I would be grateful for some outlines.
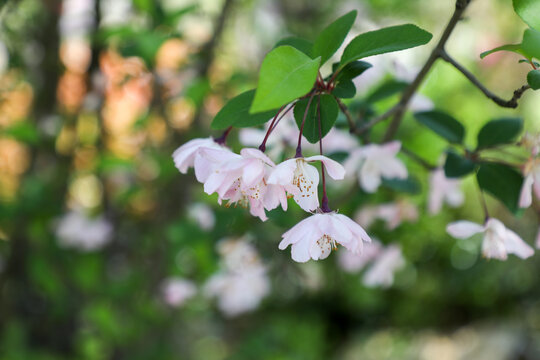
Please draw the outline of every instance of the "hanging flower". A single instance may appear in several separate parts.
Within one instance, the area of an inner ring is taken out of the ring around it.
[[[306,262],[310,259],[317,260],[327,258],[332,250],[336,248],[338,243],[353,253],[362,253],[362,241],[371,242],[370,238],[363,228],[348,217],[344,215],[333,212],[315,214],[303,220],[288,231],[282,235],[282,240],[279,245],[279,250],[284,250],[287,246],[291,245],[291,255],[293,260],[299,262]]]
[[[186,301],[195,296],[197,289],[194,283],[188,280],[182,278],[176,277],[172,277],[164,280],[161,286],[161,293],[163,301],[170,306],[174,307],[178,307],[183,306]]]
[[[359,183],[363,190],[369,193],[375,192],[381,184],[382,178],[393,179],[391,178],[406,179],[408,175],[406,167],[400,160],[395,157],[400,150],[401,144],[398,140],[381,145],[371,144],[359,148],[352,152],[345,163],[345,168],[349,174],[358,171]]]
[[[529,150],[532,156],[537,156],[540,150],[540,133],[532,134],[526,132],[520,141],[520,145],[524,146],[527,150]]]
[[[204,148],[219,149],[226,149],[225,147],[215,142],[213,138],[209,137],[210,138],[199,138],[193,139],[187,142],[174,151],[173,158],[175,165],[182,174],[186,174],[188,169],[194,166],[195,158],[199,150]]]
[[[395,229],[401,225],[403,221],[414,222],[418,220],[418,210],[416,205],[406,200],[398,200],[397,202],[382,204],[374,206],[365,206],[359,211],[355,217],[355,219],[359,224],[365,228],[369,227],[378,219],[383,220],[386,224],[386,228],[390,231]]]
[[[341,268],[345,271],[351,273],[355,273],[361,271],[366,265],[377,257],[381,252],[383,248],[380,242],[373,237],[371,243],[364,244],[362,252],[357,254],[353,253],[349,251],[338,251],[338,263]]]
[[[529,207],[532,203],[532,195],[533,189],[537,198],[540,198],[540,159],[531,158],[524,166],[523,171],[525,177],[522,186],[520,195],[519,206],[523,208]]]
[[[206,231],[209,231],[213,229],[216,221],[214,213],[211,207],[203,203],[192,203],[188,209],[187,214],[190,219],[194,221],[198,224],[200,228]]]
[[[461,180],[448,178],[445,175],[444,169],[438,168],[430,174],[430,188],[428,202],[428,212],[433,215],[439,213],[445,201],[447,203],[452,207],[457,207],[463,204],[464,199],[464,195],[460,188]]]
[[[527,258],[533,255],[534,251],[521,237],[511,230],[506,228],[503,223],[498,220],[490,217],[483,226],[479,224],[464,220],[451,223],[447,227],[447,232],[452,236],[459,239],[466,239],[477,233],[483,233],[482,253],[487,258],[493,258],[501,260],[507,260],[507,254],[514,254],[523,259]]]
[[[289,193],[293,194],[294,200],[298,203],[300,207],[306,211],[313,211],[319,207],[318,191],[319,175],[317,168],[309,164],[309,162],[320,161],[324,164],[329,176],[336,180],[340,180],[344,178],[345,172],[344,168],[337,162],[322,155],[318,155],[306,158],[295,158],[287,160],[277,165],[273,170],[268,179],[268,183],[283,186]]]
[[[205,296],[218,298],[218,308],[228,316],[236,316],[245,312],[251,311],[257,308],[262,300],[270,291],[270,282],[268,277],[266,268],[260,259],[254,247],[244,239],[228,239],[218,242],[218,252],[220,253],[222,261],[220,271],[209,278],[204,287]]]
[[[391,245],[388,246],[376,256],[373,263],[363,276],[363,282],[366,286],[373,287],[379,286],[384,287],[388,287],[392,285],[394,281],[394,273],[405,266],[405,260],[399,245]]]
[[[242,207],[249,207],[252,215],[259,217],[263,221],[267,220],[265,210],[271,210],[281,205],[285,211],[287,207],[286,191],[283,187],[276,185],[269,185],[266,180],[271,170],[276,165],[263,153],[259,149],[246,148],[241,151],[240,155],[232,153],[228,154],[222,151],[214,149],[201,149],[200,156],[206,160],[201,161],[201,167],[196,163],[195,167],[200,174],[204,174],[204,190],[208,195],[216,192],[219,196],[219,201],[229,200],[228,206],[239,203]]]

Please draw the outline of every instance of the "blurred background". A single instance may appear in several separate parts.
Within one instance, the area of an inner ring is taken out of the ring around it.
[[[259,62],[280,38],[292,35],[314,40],[315,34],[340,15],[355,8],[360,12],[350,37],[364,31],[409,21],[439,36],[454,7],[454,1],[406,0],[195,0],[10,0],[0,2],[0,359],[540,359],[540,263],[537,256],[524,261],[512,256],[505,263],[480,257],[480,237],[456,242],[444,232],[447,222],[463,218],[481,222],[483,217],[473,177],[464,180],[465,203],[456,209],[445,207],[437,215],[428,214],[429,172],[404,157],[413,179],[405,186],[388,183],[374,195],[364,194],[355,182],[330,185],[330,204],[350,217],[370,216],[367,210],[390,204],[390,215],[374,222],[369,231],[385,246],[399,245],[398,268],[384,281],[367,282],[364,265],[349,266],[339,250],[325,261],[294,264],[289,252],[276,249],[282,233],[307,216],[291,201],[289,211],[273,210],[264,224],[244,209],[219,207],[216,196],[206,196],[192,174],[181,175],[172,162],[171,152],[191,138],[221,135],[208,129],[212,118],[228,99],[256,85]],[[481,61],[478,54],[501,44],[519,42],[525,26],[513,11],[511,0],[475,0],[449,41],[447,50],[493,91],[506,99],[524,83],[528,67],[514,53],[497,53]],[[479,127],[495,117],[523,116],[527,131],[540,130],[539,93],[527,92],[517,110],[501,109],[488,100],[453,68],[442,62],[435,66],[414,103],[417,108],[441,108],[467,125],[467,143],[473,147]],[[366,119],[393,104],[404,85],[414,77],[434,44],[367,60],[375,66],[357,80],[357,96],[349,102],[355,116],[362,112]],[[408,114],[397,136],[409,149],[436,165],[448,144],[412,120]],[[532,209],[514,217],[494,199],[488,198],[489,210],[532,245],[538,229],[538,216]],[[233,130],[228,144],[237,151],[249,141],[249,134]],[[382,123],[372,130],[376,139],[388,124]],[[343,149],[337,149],[332,157],[344,159]],[[292,156],[290,147],[276,156]],[[339,117],[337,126],[346,128],[345,119]]]

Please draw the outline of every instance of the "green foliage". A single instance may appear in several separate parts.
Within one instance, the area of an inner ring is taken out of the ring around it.
[[[317,38],[313,46],[313,57],[321,56],[321,65],[323,65],[339,48],[345,39],[351,28],[357,16],[357,11],[353,10],[334,21],[321,32]]]
[[[407,49],[426,44],[431,40],[432,35],[416,26],[411,24],[394,26],[381,29],[361,34],[354,38],[346,47],[341,58],[340,66],[344,66],[353,61],[370,56]]]
[[[336,78],[337,81],[344,80],[351,80],[359,76],[373,66],[371,64],[363,61],[354,61],[349,63],[344,67],[340,71]],[[337,71],[339,67],[339,63],[334,63],[332,66],[333,72]]]
[[[406,179],[402,179],[396,178],[391,179],[383,178],[382,185],[391,189],[398,192],[410,194],[420,194],[422,190],[421,184],[417,178],[410,176]]]
[[[355,97],[356,92],[356,88],[354,84],[351,80],[344,79],[344,80],[339,81],[332,93],[337,97],[346,99]]]
[[[300,51],[290,46],[281,46],[272,50],[265,58],[262,63],[259,75],[259,81],[250,111],[252,113],[261,112],[278,108],[304,95],[310,91],[316,79],[320,62],[320,58],[312,59]]]
[[[368,96],[366,100],[369,103],[374,103],[383,100],[403,91],[409,84],[406,82],[392,79],[392,80],[387,81],[382,84],[374,90]]]
[[[513,6],[515,11],[522,19],[526,23],[531,27],[540,30],[540,1],[536,0],[513,0]]]
[[[503,51],[507,51],[514,52],[519,54],[524,55],[521,46],[521,44],[507,44],[498,47],[491,50],[486,51],[480,54],[480,58],[484,58],[487,56],[496,52]]]
[[[249,127],[263,124],[273,117],[276,114],[277,110],[268,111],[254,114],[249,113],[249,109],[252,103],[255,92],[255,90],[249,90],[229,100],[221,110],[217,114],[212,122],[211,127],[214,129],[224,129],[230,126],[239,127]]]
[[[480,149],[487,148],[503,144],[511,143],[521,132],[523,127],[523,123],[522,119],[516,118],[503,118],[490,121],[483,126],[479,132],[477,138],[477,148]]]
[[[532,29],[527,29],[524,33],[522,43],[522,49],[526,57],[540,59],[540,31]]]
[[[9,127],[1,131],[0,134],[10,137],[16,140],[30,144],[37,144],[39,141],[39,134],[36,129],[34,125],[25,121],[20,121]]]
[[[444,165],[444,169],[446,177],[451,178],[457,178],[465,176],[472,172],[475,168],[476,164],[471,160],[467,158],[462,156],[452,150],[448,150],[446,160]]]
[[[536,69],[538,70],[533,70],[528,73],[527,76],[527,81],[530,86],[533,90],[537,90],[540,89],[540,70]]]
[[[481,164],[477,173],[477,178],[480,188],[486,191],[501,201],[510,211],[515,213],[519,210],[518,203],[523,179],[522,175],[512,168],[505,165],[494,163],[484,163]]]
[[[280,40],[274,45],[274,49],[275,48],[288,45],[293,47],[307,55],[307,56],[312,57],[312,55],[313,43],[305,39],[297,37],[291,36],[292,37],[287,37]]]
[[[336,101],[333,96],[326,94],[313,97],[306,118],[303,131],[303,136],[311,143],[315,143],[319,141],[319,125],[317,113],[317,109],[319,100],[320,98],[320,110],[321,132],[323,138],[331,129],[336,121],[339,109]],[[302,99],[295,104],[294,111],[294,116],[299,129],[301,126],[309,99]]]
[[[465,130],[462,124],[457,120],[445,112],[439,111],[427,111],[423,112],[418,112],[413,115],[419,122],[450,142],[458,144],[462,143],[464,138]]]

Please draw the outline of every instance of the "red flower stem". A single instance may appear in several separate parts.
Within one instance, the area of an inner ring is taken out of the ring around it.
[[[315,94],[312,94],[309,99],[306,107],[301,125],[298,139],[298,143],[295,156],[296,158],[303,157],[302,152],[301,145],[301,141],[304,127],[308,112],[312,101]]]
[[[272,120],[272,121],[260,146],[259,145],[259,150],[263,152],[265,152],[266,148],[266,143],[270,134],[272,131],[273,126],[280,113],[283,109],[285,106],[284,104],[278,111]]]
[[[328,204],[328,199],[326,190],[325,167],[323,162],[321,161],[322,184],[323,190],[323,195],[321,203],[321,210],[325,213],[332,212]],[[317,114],[319,133],[319,141],[320,155],[323,155],[322,136],[321,116],[320,111],[320,94],[318,97],[317,110]]]
[[[224,132],[221,137],[217,138],[214,139],[215,142],[221,145],[225,145],[226,141],[227,138],[233,127],[231,126],[224,131]]]

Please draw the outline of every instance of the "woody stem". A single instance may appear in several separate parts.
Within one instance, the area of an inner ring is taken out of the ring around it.
[[[325,167],[323,162],[321,161],[322,184],[323,190],[323,195],[321,203],[321,210],[326,213],[331,212],[328,203],[328,199],[326,190]],[[320,111],[320,96],[319,94],[317,106],[316,111],[317,109],[317,114],[319,133],[319,141],[320,155],[323,155],[322,136],[321,116]]]

